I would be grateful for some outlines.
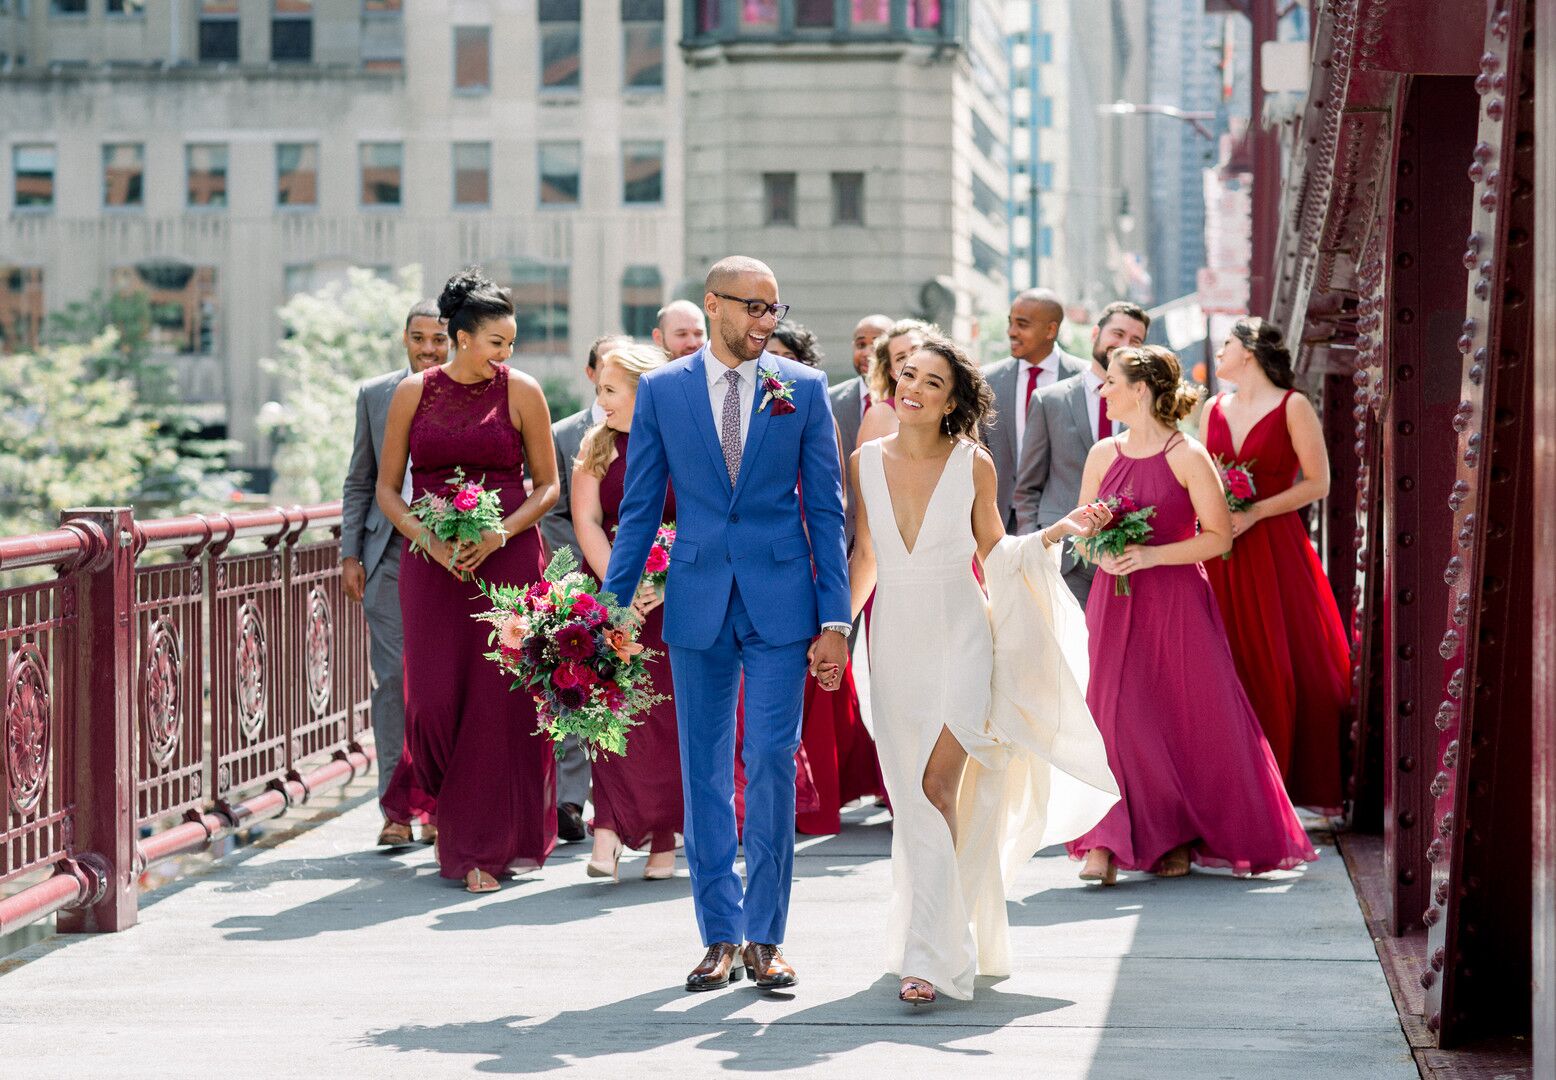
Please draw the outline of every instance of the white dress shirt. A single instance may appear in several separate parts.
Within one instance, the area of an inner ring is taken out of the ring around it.
[[[1035,365],[1024,359],[1018,360],[1016,388],[1016,442],[1017,460],[1019,461],[1027,421],[1026,398],[1026,389],[1029,371],[1035,366],[1039,372],[1034,390],[1047,386],[1059,381],[1059,367],[1058,350],[1056,346],[1046,358],[1040,361]]]
[[[591,424],[597,424],[602,422],[605,418],[605,412],[596,399],[591,405]]]
[[[715,431],[722,445],[722,418],[724,402],[728,389],[726,373],[731,370],[716,358],[710,350],[704,358],[704,364]],[[757,360],[750,360],[742,363],[734,370],[739,373],[740,418],[740,447],[744,449],[749,428],[753,401],[755,396]]]

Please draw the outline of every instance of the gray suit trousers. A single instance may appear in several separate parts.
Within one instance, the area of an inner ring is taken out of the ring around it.
[[[371,696],[371,718],[377,755],[379,798],[383,797],[395,768],[401,758],[405,735],[405,718],[403,664],[403,628],[398,586],[401,545],[397,537],[392,537],[386,550],[366,582],[363,604],[370,634],[370,661],[375,683]]]
[[[576,735],[569,735],[563,741],[564,755],[557,763],[557,804],[570,803],[582,808],[590,796],[591,774],[590,763],[579,746]]]

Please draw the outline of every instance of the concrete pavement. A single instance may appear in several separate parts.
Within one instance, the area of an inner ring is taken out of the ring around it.
[[[1341,860],[1327,843],[1316,866],[1253,881],[1200,872],[1177,882],[1127,874],[1116,889],[1084,888],[1059,850],[1034,858],[1011,890],[1016,975],[1003,981],[980,980],[977,1000],[914,1010],[895,1001],[896,980],[882,973],[877,957],[889,885],[889,826],[879,810],[852,810],[842,836],[801,841],[787,952],[802,977],[794,994],[762,996],[744,983],[729,991],[687,996],[679,983],[699,956],[687,881],[643,882],[640,858],[624,862],[620,886],[585,878],[586,844],[561,848],[545,869],[481,897],[439,879],[427,848],[388,854],[369,848],[379,820],[370,802],[270,850],[251,851],[146,898],[139,927],[120,935],[53,939],[15,954],[0,969],[0,1077],[416,1078],[553,1073],[570,1077],[698,1077],[748,1074],[853,1078],[1338,1078],[1412,1080],[1417,1076]]]

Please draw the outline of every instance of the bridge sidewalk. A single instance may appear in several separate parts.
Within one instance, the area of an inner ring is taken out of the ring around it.
[[[679,982],[698,955],[687,880],[642,882],[639,861],[625,862],[619,887],[584,877],[585,845],[562,848],[544,870],[479,898],[438,877],[427,848],[388,854],[366,848],[379,822],[372,804],[363,804],[271,850],[254,852],[152,894],[132,932],[88,938],[55,938],[11,956],[0,979],[0,1076],[172,1077],[184,1076],[429,1078],[554,1072],[581,1077],[707,1076],[715,1071],[823,1077],[1134,1078],[1415,1078],[1417,1073],[1341,860],[1330,843],[1309,869],[1249,882],[1210,872],[1176,882],[1131,875],[1113,890],[1084,888],[1061,851],[1034,858],[1015,885],[1011,910],[1017,972],[1004,981],[981,980],[977,1001],[914,1011],[898,1003],[876,957],[889,888],[889,826],[877,811],[853,810],[842,836],[805,842],[799,855],[788,950],[803,980],[792,996],[762,996],[745,984],[729,991],[687,996]]]

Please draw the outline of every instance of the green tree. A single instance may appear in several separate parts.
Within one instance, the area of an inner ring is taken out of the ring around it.
[[[17,376],[0,381],[0,536],[52,529],[62,508],[90,505],[120,505],[134,501],[148,472],[167,465],[161,459],[169,450],[159,439],[157,425],[143,413],[129,378],[101,378],[95,373],[105,356],[114,355],[120,346],[117,333],[110,329],[86,344],[49,344],[32,353],[13,357],[10,367]]]
[[[281,387],[280,408],[262,417],[260,427],[276,440],[271,497],[280,504],[331,501],[340,498],[354,437],[356,388],[362,380],[392,371],[406,363],[401,337],[407,310],[421,297],[422,275],[419,266],[408,266],[388,281],[363,268],[349,270],[346,282],[328,284],[315,293],[299,294],[280,309],[284,335],[275,357],[261,361],[262,368],[276,377]]]

